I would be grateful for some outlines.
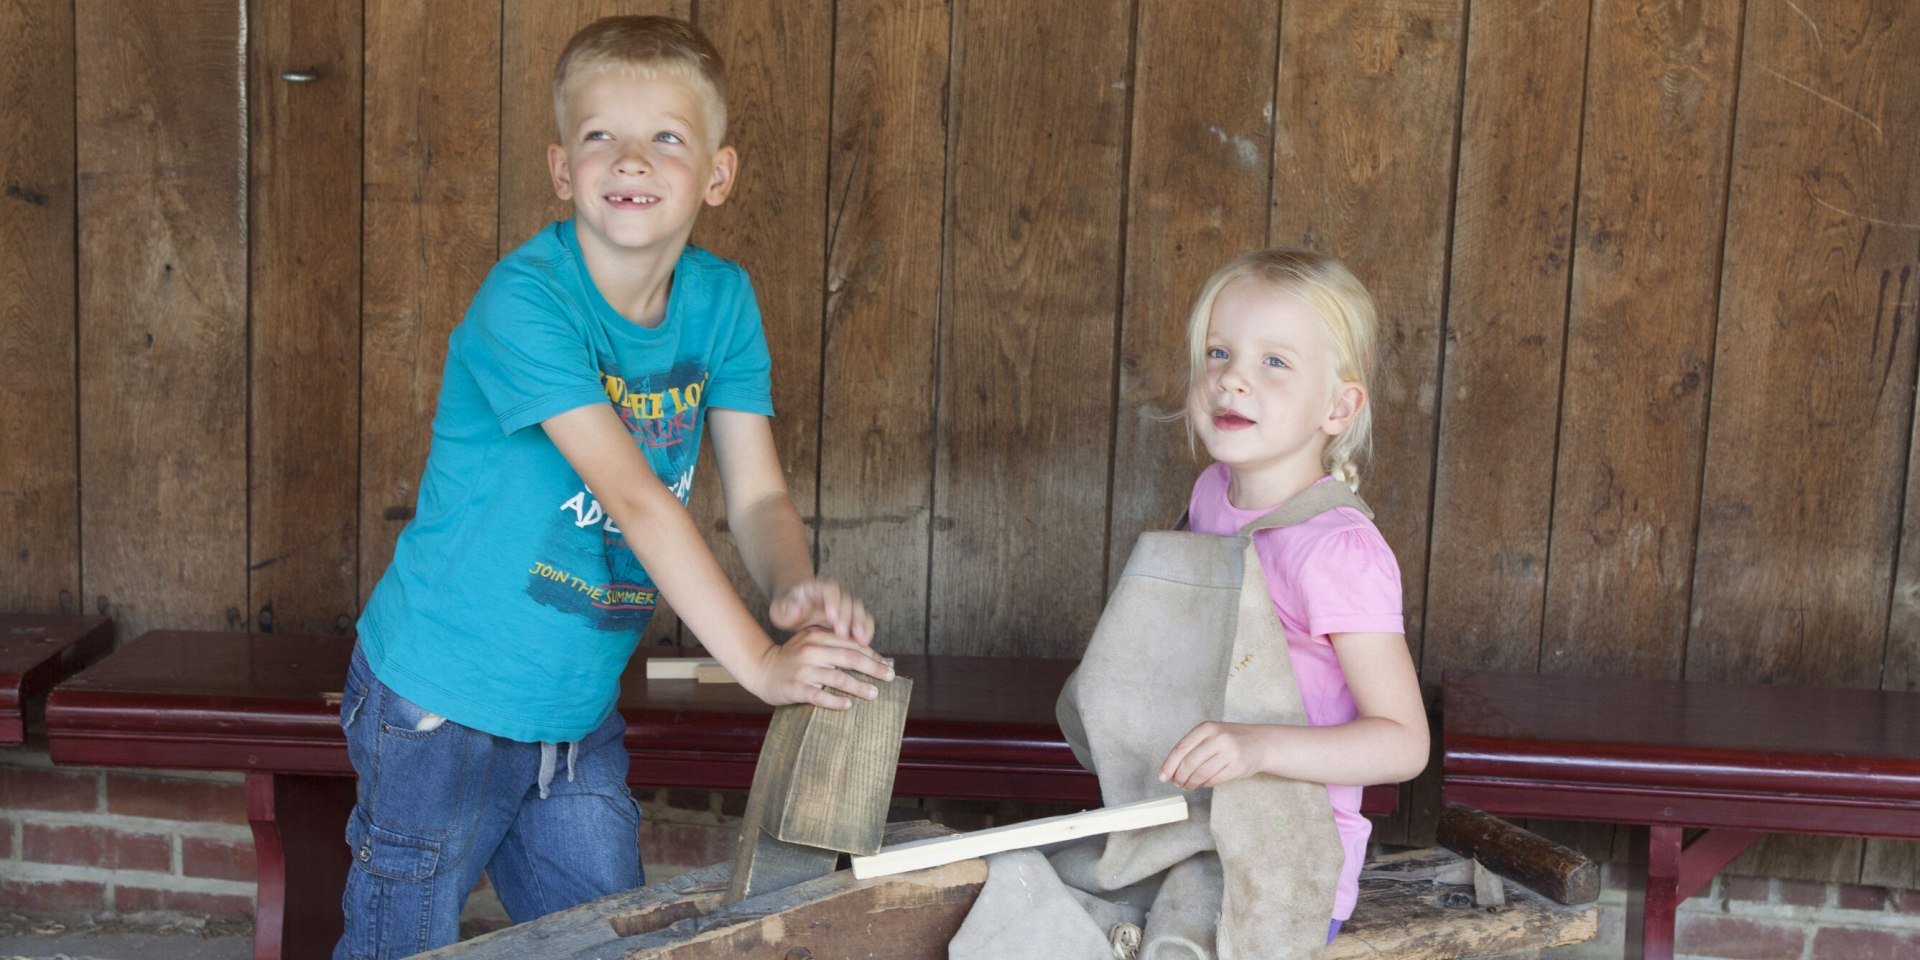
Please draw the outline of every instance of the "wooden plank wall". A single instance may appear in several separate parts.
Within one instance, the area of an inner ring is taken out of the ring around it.
[[[1383,320],[1376,465],[1366,491],[1402,561],[1410,644],[1431,690],[1449,665],[1920,689],[1920,424],[1914,416],[1920,275],[1920,11],[1902,0],[1790,3],[1730,0],[1386,0],[1371,4],[1142,0],[1035,5],[1003,0],[329,0],[0,0],[0,418],[0,610],[109,612],[127,637],[154,627],[347,631],[412,513],[448,333],[491,263],[555,214],[546,168],[552,58],[578,26],[610,12],[691,16],[730,58],[741,181],[731,202],[703,218],[695,240],[750,267],[776,356],[777,441],[823,564],[869,597],[887,649],[1025,656],[1077,653],[1135,536],[1178,515],[1194,471],[1180,424],[1162,420],[1183,375],[1178,333],[1199,280],[1235,252],[1273,242],[1340,254],[1375,290]],[[1743,866],[1783,875],[1920,886],[1920,856],[1898,844],[1802,841],[1758,848]],[[1416,788],[1381,838],[1416,839],[1431,825],[1433,790]],[[736,578],[709,463],[694,506]],[[672,616],[659,617],[653,639],[681,639]],[[1566,831],[1604,849],[1606,831]]]

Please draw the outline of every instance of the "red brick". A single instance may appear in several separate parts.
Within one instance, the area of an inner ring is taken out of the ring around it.
[[[181,842],[182,850],[182,873],[186,876],[237,880],[251,882],[257,878],[254,849],[250,842],[235,843],[201,838],[183,837]]]
[[[688,867],[696,867],[731,859],[735,832],[719,826],[648,821],[641,826],[640,837],[643,863]]]
[[[1781,879],[1778,883],[1777,890],[1778,902],[1786,905],[1810,907],[1818,907],[1827,905],[1828,889],[1826,883]]]
[[[704,791],[684,790],[675,789],[663,792],[666,805],[676,809],[700,812],[709,812],[712,807],[712,794]]]
[[[744,816],[747,802],[747,793],[735,791],[730,791],[721,794],[720,812],[725,816],[734,817]]]
[[[1814,936],[1812,957],[1816,960],[1907,960],[1920,955],[1920,933],[1861,928],[1835,927],[1820,928]]]
[[[1803,955],[1806,933],[1799,926],[1734,917],[1703,914],[1683,914],[1678,919],[1675,943],[1677,953],[1735,960],[1777,960]]]
[[[0,808],[16,810],[27,809],[54,811],[92,811],[97,809],[97,774],[79,773],[32,768],[0,767]]]
[[[40,912],[61,914],[95,912],[105,908],[105,888],[103,883],[88,881],[35,882],[5,879],[0,879],[0,902],[10,911]]]
[[[1889,900],[1889,891],[1882,887],[1845,884],[1838,886],[1838,906],[1845,909],[1876,911],[1884,910]]]
[[[13,828],[13,822],[0,817],[0,860],[9,859],[13,856],[12,846]]]
[[[116,887],[114,909],[123,912],[158,910],[168,910],[186,913],[239,918],[253,916],[254,906],[252,897],[136,887],[120,885]]]
[[[1900,890],[1893,893],[1894,908],[1904,913],[1920,913],[1920,890]]]
[[[107,777],[107,810],[115,814],[190,821],[246,824],[245,790],[238,784],[145,777],[109,773]]]
[[[113,869],[171,872],[171,840],[167,835],[125,832],[99,827],[63,826],[28,823],[22,827],[22,859],[45,863],[91,866]]]
[[[1722,888],[1727,899],[1760,903],[1768,903],[1771,895],[1771,884],[1768,878],[1739,876],[1722,877]]]

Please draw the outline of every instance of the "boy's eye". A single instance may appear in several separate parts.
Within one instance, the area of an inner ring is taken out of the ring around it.
[[[679,134],[671,132],[663,132],[657,135],[656,139],[663,142],[674,144],[678,144],[685,142]]]
[[[1206,355],[1208,359],[1219,360],[1224,360],[1228,358],[1227,352],[1224,348],[1216,347],[1210,347],[1207,351]]]
[[[605,131],[595,130],[587,133],[584,139],[591,141],[598,140],[612,140],[612,135]]]
[[[1268,355],[1263,362],[1270,366],[1280,368],[1286,368],[1288,365],[1284,359],[1277,356]]]

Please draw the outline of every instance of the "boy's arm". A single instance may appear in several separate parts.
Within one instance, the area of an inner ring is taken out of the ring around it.
[[[1330,637],[1357,710],[1355,720],[1330,726],[1209,722],[1196,726],[1172,750],[1160,768],[1161,779],[1191,790],[1259,773],[1332,784],[1353,785],[1399,782],[1416,777],[1428,759],[1429,735],[1417,677],[1402,633],[1345,633]]]
[[[815,574],[806,532],[785,484],[768,418],[757,414],[715,407],[708,412],[708,425],[721,479],[729,527],[733,531],[738,550],[755,581],[771,600],[770,613],[775,625],[788,630],[811,624],[828,627],[839,635],[870,645],[874,623],[862,604],[835,581]]]
[[[632,550],[664,596],[714,655],[748,690],[769,703],[808,702],[838,710],[851,704],[829,687],[872,699],[878,692],[869,685],[848,682],[835,668],[856,670],[888,680],[892,671],[860,643],[822,631],[807,631],[775,646],[742,604],[681,502],[654,474],[613,409],[605,404],[591,404],[562,413],[541,422],[549,437],[623,532]]]

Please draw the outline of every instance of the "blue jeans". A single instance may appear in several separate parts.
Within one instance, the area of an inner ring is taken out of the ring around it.
[[[513,921],[520,922],[643,884],[638,845],[639,811],[626,785],[625,724],[617,711],[578,744],[570,763],[564,745],[546,797],[540,797],[541,744],[506,740],[448,721],[435,724],[424,710],[379,682],[356,646],[343,693],[340,719],[360,782],[345,836],[353,859],[343,900],[345,927],[333,960],[388,960],[451,944],[458,940],[458,919],[467,897],[484,869]]]

